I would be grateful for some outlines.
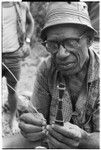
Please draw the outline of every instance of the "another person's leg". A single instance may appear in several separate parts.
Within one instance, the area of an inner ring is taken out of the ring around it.
[[[12,129],[15,130],[17,124],[16,120],[16,116],[17,106],[18,96],[16,92],[17,82],[19,80],[20,72],[20,68],[19,64],[20,63],[16,64],[16,68],[14,65],[11,69],[10,67],[10,72],[11,70],[12,74],[8,71],[7,76],[6,75],[7,80],[8,94],[8,101],[10,112],[10,117],[9,124]]]
[[[16,115],[17,105],[18,97],[16,91],[17,83],[20,77],[20,71],[21,71],[20,67],[21,69],[20,64],[19,51],[15,51],[17,52],[7,53],[3,54],[3,66],[5,69],[5,73],[6,71],[5,75],[7,83],[8,91],[8,104],[10,112],[9,124],[10,126],[13,130],[14,131],[15,131],[17,123],[16,119]]]

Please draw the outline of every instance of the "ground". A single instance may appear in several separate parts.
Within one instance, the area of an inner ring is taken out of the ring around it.
[[[21,74],[20,79],[17,86],[17,91],[18,95],[20,95],[25,92],[27,91],[28,92],[32,93],[34,84],[35,77],[36,75],[36,71],[38,66],[40,62],[41,61],[46,57],[47,57],[48,54],[44,48],[38,43],[36,43],[34,47],[31,51],[31,55],[23,61],[21,63]],[[12,134],[12,133],[8,125],[8,121],[9,113],[2,112],[2,134],[3,136],[7,136],[11,134]],[[2,106],[7,100],[7,93],[6,80],[4,77],[2,80]]]

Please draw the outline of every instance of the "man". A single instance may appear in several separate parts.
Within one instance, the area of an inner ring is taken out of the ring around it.
[[[18,97],[16,93],[16,91],[17,81],[19,80],[20,72],[20,63],[22,59],[22,58],[27,57],[30,53],[30,40],[33,33],[34,26],[34,22],[31,14],[26,3],[12,2],[2,2],[2,44],[2,76],[5,76],[7,81],[8,91],[8,102],[10,111],[10,115],[9,124],[13,131],[15,131],[17,125],[16,118],[16,112]]]
[[[84,2],[70,2],[72,3],[64,2],[51,2],[47,10],[47,15],[45,25],[42,31],[41,36],[43,43],[47,50],[51,54],[49,58],[41,64],[38,70],[36,79],[32,98],[32,102],[39,112],[43,114],[47,122],[45,120],[37,119],[33,114],[29,113],[24,114],[20,117],[20,121],[19,125],[22,134],[26,140],[33,142],[33,145],[36,141],[45,140],[48,144],[48,148],[73,149],[77,148],[92,149],[99,148],[99,60],[97,54],[93,51],[89,49],[95,32],[94,28],[91,25],[90,20],[88,15],[87,6]],[[62,126],[55,124],[59,96],[57,87],[62,83],[61,85],[65,85],[65,89],[62,102],[63,104],[62,112],[63,112],[64,125]]]
[[[32,102],[39,112],[42,113],[47,120],[47,124],[50,124],[45,128],[48,130],[47,141],[48,139],[49,148],[95,148],[99,148],[99,60],[97,54],[93,51],[89,49],[95,32],[94,28],[91,25],[87,10],[87,5],[83,2],[70,2],[72,3],[64,2],[57,2],[49,4],[47,15],[46,22],[41,35],[44,44],[47,50],[51,53],[51,57],[42,63],[38,71],[33,94]],[[29,114],[23,114],[21,117],[21,122],[19,126],[24,137],[31,141],[35,141],[44,137],[42,130],[42,126],[43,122],[37,120]],[[55,120],[56,110],[58,99],[58,93],[57,84],[62,81],[65,84],[66,88],[63,98],[63,110],[64,126],[60,126],[52,123]],[[61,78],[58,76],[61,72]],[[26,123],[29,117],[30,121]]]
[[[99,60],[97,54],[93,51],[89,49],[95,32],[94,28],[91,25],[87,10],[87,5],[83,2],[70,2],[72,3],[64,2],[57,2],[49,4],[47,15],[46,22],[41,35],[44,44],[46,48],[51,54],[50,58],[43,62],[39,68],[35,84],[32,100],[33,105],[36,107],[39,112],[43,114],[47,121],[48,126],[46,126],[48,133],[47,137],[49,148],[95,148],[99,148]],[[23,114],[21,117],[21,122],[19,126],[24,137],[31,141],[35,141],[44,137],[42,130],[42,125],[44,125],[42,121],[38,121],[33,117],[30,116],[30,114]],[[63,110],[64,126],[60,126],[52,123],[55,119],[57,105],[58,99],[58,91],[57,86],[59,82],[63,82],[65,84],[66,88],[63,98]],[[29,119],[29,124],[25,122]],[[58,76],[61,72],[61,77]]]

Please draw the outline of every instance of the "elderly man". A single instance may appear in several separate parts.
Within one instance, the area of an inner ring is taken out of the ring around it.
[[[38,70],[34,89],[32,98],[32,102],[39,112],[43,114],[47,122],[36,118],[30,113],[23,114],[20,119],[19,127],[23,136],[30,141],[34,142],[45,138],[48,144],[48,148],[59,148],[63,149],[84,148],[99,148],[99,70],[99,60],[97,55],[94,51],[89,49],[89,45],[90,46],[94,36],[95,30],[91,25],[88,14],[87,9],[87,5],[83,2],[70,2],[72,3],[64,2],[55,2],[49,4],[47,15],[46,22],[41,34],[41,38],[43,39],[43,43],[47,50],[51,55],[40,66]],[[58,88],[57,88],[60,82],[63,85],[65,85],[65,89],[62,101],[63,103],[63,113],[64,125],[62,126],[55,124],[55,119],[57,108],[59,96],[58,95]],[[47,132],[45,132],[44,128],[46,128]]]
[[[95,30],[91,25],[87,10],[87,5],[83,2],[74,2],[70,3],[66,2],[56,2],[54,3],[50,3],[47,14],[46,22],[41,34],[42,40],[43,38],[43,43],[47,50],[51,55],[47,60],[42,63],[38,70],[35,86],[32,99],[32,102],[39,112],[43,114],[49,125],[45,127],[48,131],[47,140],[50,148],[99,148],[99,70],[99,60],[97,55],[95,51],[89,49],[94,36]],[[36,120],[32,117],[33,126],[29,126],[30,122],[26,124],[25,120],[31,119],[28,114],[23,115],[20,120],[24,122],[19,124],[23,135],[32,141],[36,141],[44,136],[42,131],[42,123]],[[59,82],[63,82],[65,84],[66,88],[63,98],[63,110],[64,126],[60,126],[52,123],[55,119],[57,105],[58,99],[58,91],[57,86]],[[58,75],[61,74],[61,77]]]

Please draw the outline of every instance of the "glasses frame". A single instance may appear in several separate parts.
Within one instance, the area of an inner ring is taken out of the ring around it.
[[[62,41],[54,41],[53,42],[57,42],[59,46],[61,45],[65,48],[63,45],[63,41],[70,39],[74,40],[78,40],[78,44],[82,38],[86,35],[87,35],[87,30],[83,32],[80,36],[81,37],[75,38],[67,38]],[[46,40],[43,42],[40,43],[45,47],[47,51],[51,53],[51,51],[49,51],[46,45],[48,42],[48,40]],[[53,54],[56,53],[54,50]],[[49,41],[51,42],[53,41],[51,41]]]

